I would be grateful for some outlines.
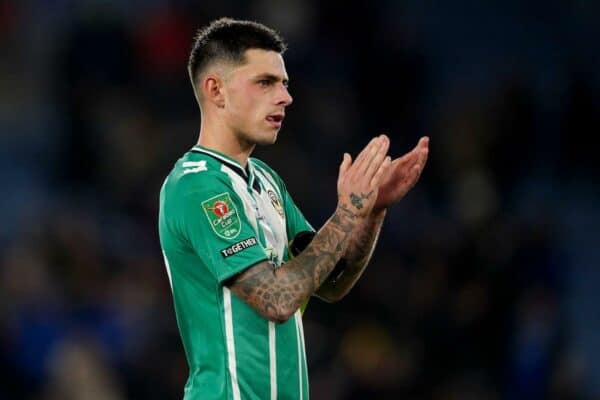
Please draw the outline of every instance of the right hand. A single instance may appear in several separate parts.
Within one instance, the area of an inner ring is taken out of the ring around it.
[[[345,153],[344,158],[340,167],[337,185],[338,197],[338,208],[342,208],[358,217],[363,218],[369,215],[376,201],[379,187],[382,182],[382,177],[386,176],[391,164],[391,160],[387,153],[390,144],[389,139],[385,134],[372,139],[367,146],[363,149],[354,162],[349,154]]]

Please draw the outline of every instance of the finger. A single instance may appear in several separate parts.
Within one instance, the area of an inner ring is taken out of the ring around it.
[[[381,180],[380,182],[382,185],[387,183],[392,177],[394,174],[395,169],[397,165],[395,164],[395,160],[391,160],[391,156],[390,158],[390,164],[387,168],[387,170],[385,174],[381,176]]]
[[[340,184],[343,177],[350,167],[352,163],[352,158],[350,154],[346,153],[344,153],[342,162],[340,165],[338,179],[338,185]]]
[[[366,164],[366,169],[364,173],[365,178],[371,179],[378,170],[384,161],[387,155],[388,149],[389,151],[390,142],[386,135],[382,135],[381,144],[373,158],[369,164]]]
[[[406,165],[410,166],[416,163],[419,158],[420,150],[424,144],[426,147],[429,140],[425,141],[422,137],[412,150],[397,158],[393,162],[395,168],[399,165]]]
[[[425,161],[427,160],[429,149],[429,137],[425,136],[419,140],[418,147],[420,154],[420,160],[424,166]]]
[[[428,152],[429,137],[422,137],[414,148],[409,153],[405,154],[402,158],[402,163],[407,165],[410,168],[417,164],[424,164],[427,158]]]
[[[397,166],[402,165],[400,166],[405,166],[414,164],[417,158],[418,154],[418,153],[413,150],[394,160],[394,165]]]
[[[385,158],[371,180],[370,185],[371,188],[378,188],[381,183],[385,181],[384,178],[387,177],[391,168],[391,159],[388,155]]]
[[[356,168],[357,173],[361,176],[366,176],[367,171],[368,169],[374,161],[378,163],[377,168],[381,163],[386,154],[381,155],[380,151],[387,141],[387,137],[381,135],[373,146],[369,150],[365,155],[360,164]],[[370,174],[369,179],[373,176]],[[374,173],[377,169],[374,169],[373,172]]]
[[[428,159],[428,150],[424,150],[423,152],[422,159],[420,165],[421,163],[421,169],[423,169],[424,168],[426,163]]]
[[[362,170],[362,166],[367,158],[372,155],[378,145],[379,145],[380,140],[379,136],[372,139],[369,143],[360,153],[357,157],[353,165],[354,169],[357,171]]]
[[[412,188],[417,182],[418,181],[423,170],[425,165],[424,163],[418,163],[412,167],[411,172],[410,187]]]
[[[427,161],[428,157],[429,149],[428,145],[430,140],[426,137],[421,139],[419,143],[420,146],[419,151],[419,160],[418,162],[422,171]]]
[[[373,137],[369,142],[357,156],[355,160],[354,165],[359,165],[357,164],[361,163],[365,156],[365,155],[373,145],[377,142],[378,138],[379,137]]]
[[[428,148],[429,142],[429,138],[425,136],[421,137],[413,149],[408,153],[406,154],[418,154],[423,150],[427,150]]]
[[[349,168],[352,162],[352,159],[350,154],[348,153],[344,153],[343,158],[343,160],[340,166],[340,174],[344,174]]]

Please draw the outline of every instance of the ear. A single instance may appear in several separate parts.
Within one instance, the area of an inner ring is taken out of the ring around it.
[[[224,93],[223,81],[218,75],[209,74],[204,77],[201,84],[201,89],[205,100],[214,104],[219,108],[223,108],[225,104]]]

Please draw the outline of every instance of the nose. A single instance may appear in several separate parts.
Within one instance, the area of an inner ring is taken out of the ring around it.
[[[276,104],[282,106],[289,106],[293,101],[293,99],[289,92],[288,88],[284,85],[282,84],[280,85],[280,89],[278,92]]]

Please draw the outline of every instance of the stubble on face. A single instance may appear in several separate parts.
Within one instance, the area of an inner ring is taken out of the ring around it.
[[[246,63],[231,69],[225,80],[226,106],[225,121],[239,142],[249,145],[267,145],[275,143],[280,127],[275,126],[266,119],[270,114],[284,113],[285,107],[290,104],[280,100],[282,88],[276,86],[287,80],[287,74],[283,60],[280,54],[275,52],[255,49],[246,51]],[[266,76],[276,77],[281,81],[268,83],[261,81]]]

